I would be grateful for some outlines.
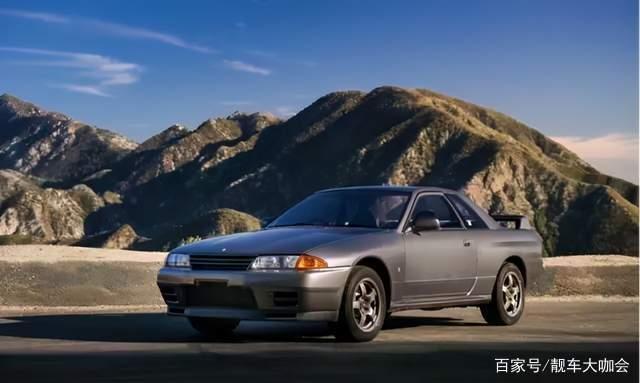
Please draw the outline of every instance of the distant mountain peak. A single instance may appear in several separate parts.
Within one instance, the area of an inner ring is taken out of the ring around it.
[[[48,112],[27,101],[25,101],[15,96],[6,93],[0,96],[0,111],[4,111],[8,113],[12,113],[19,117],[39,115],[43,115],[48,113]],[[58,113],[53,113],[59,118],[64,119],[68,119],[68,117]]]
[[[258,112],[250,113],[234,112],[233,114],[227,117],[227,119],[238,122],[245,136],[251,135],[267,127],[281,123],[281,119],[270,113],[266,112]]]
[[[174,124],[169,127],[161,132],[149,138],[140,144],[136,150],[137,152],[141,152],[151,150],[156,150],[171,144],[172,143],[189,134],[189,131],[183,126],[179,124]]]
[[[137,146],[134,142],[114,132],[89,126],[59,113],[47,111],[31,103],[5,93],[0,98],[0,168],[14,169],[27,174],[57,180],[81,179],[103,168]]]

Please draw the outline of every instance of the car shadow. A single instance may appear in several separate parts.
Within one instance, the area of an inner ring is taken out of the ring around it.
[[[383,331],[388,330],[419,327],[426,326],[457,326],[466,327],[487,326],[487,323],[475,322],[469,322],[460,318],[444,317],[434,317],[412,316],[403,315],[401,316],[392,316],[387,318],[384,324]]]
[[[52,315],[17,316],[0,319],[0,336],[42,339],[52,339],[76,341],[92,341],[146,343],[189,343],[212,342],[232,343],[255,342],[336,342],[327,323],[321,322],[311,322],[275,321],[269,322],[243,321],[231,336],[214,339],[204,337],[191,328],[185,318],[167,316],[163,313],[127,313],[111,314],[74,314]],[[465,322],[460,319],[445,317],[419,317],[401,316],[389,318],[383,331],[424,326],[477,326],[483,324]]]

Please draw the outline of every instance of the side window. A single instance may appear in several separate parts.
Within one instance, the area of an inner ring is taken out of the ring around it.
[[[413,220],[418,213],[424,211],[432,211],[439,220],[441,228],[461,228],[462,226],[458,218],[448,202],[447,202],[443,196],[439,195],[423,195],[418,198],[411,219]]]
[[[469,229],[486,229],[487,227],[486,223],[482,220],[472,207],[469,206],[463,199],[458,196],[454,194],[447,194],[447,196],[458,212],[462,218],[465,226]]]

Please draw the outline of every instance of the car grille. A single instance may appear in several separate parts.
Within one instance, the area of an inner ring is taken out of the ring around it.
[[[256,257],[254,256],[230,256],[208,255],[190,255],[191,268],[194,270],[247,270],[250,265]]]

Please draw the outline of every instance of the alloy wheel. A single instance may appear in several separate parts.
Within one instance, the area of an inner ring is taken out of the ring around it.
[[[354,291],[352,303],[352,309],[355,322],[360,330],[367,332],[374,329],[380,315],[380,294],[376,284],[371,278],[364,278],[359,282]]]
[[[522,304],[522,284],[517,274],[510,270],[504,277],[502,285],[502,293],[504,310],[508,316],[515,317],[520,311]]]

